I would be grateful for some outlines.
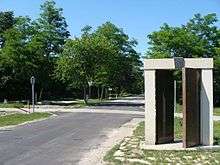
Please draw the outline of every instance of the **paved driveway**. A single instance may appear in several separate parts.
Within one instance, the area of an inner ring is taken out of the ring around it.
[[[93,148],[95,148],[99,146],[101,142],[105,140],[107,131],[120,127],[123,124],[129,121],[135,117],[144,117],[139,115],[119,114],[89,113],[62,113],[57,117],[51,118],[47,120],[42,121],[26,125],[16,127],[12,129],[8,130],[0,130],[0,164],[9,165],[49,165],[76,164],[81,159],[82,154]]]

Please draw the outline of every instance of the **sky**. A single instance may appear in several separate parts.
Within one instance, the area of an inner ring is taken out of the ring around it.
[[[144,55],[144,54],[149,46],[147,43],[147,35],[154,31],[159,30],[160,26],[164,23],[174,26],[179,26],[186,23],[194,14],[199,13],[203,15],[210,13],[216,13],[220,20],[220,0],[55,0],[57,6],[63,8],[63,13],[65,17],[69,27],[68,28],[72,36],[79,36],[81,33],[81,29],[86,25],[91,25],[94,29],[107,21],[110,21],[118,26],[124,30],[128,34],[130,38],[135,38],[139,43],[136,50]],[[40,9],[40,5],[46,0],[0,0],[0,11],[4,11],[13,10],[16,16],[28,16],[34,19],[39,18]],[[220,26],[220,23],[218,22],[217,26]]]

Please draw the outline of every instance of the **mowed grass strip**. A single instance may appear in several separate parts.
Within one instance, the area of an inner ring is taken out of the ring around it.
[[[0,103],[0,108],[23,108],[25,105],[22,103]]]
[[[8,115],[2,116],[0,118],[0,127],[15,125],[21,124],[28,121],[32,121],[34,120],[46,118],[52,115],[49,113],[37,113],[25,114],[21,114],[17,113],[15,114]]]

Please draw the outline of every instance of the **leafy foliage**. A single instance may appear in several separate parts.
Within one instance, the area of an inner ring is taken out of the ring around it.
[[[203,16],[200,14],[195,14],[194,17],[187,22],[186,25],[182,25],[181,27],[172,27],[167,24],[165,24],[161,27],[159,31],[156,31],[148,35],[149,40],[150,48],[146,55],[147,58],[159,58],[182,57],[189,58],[200,57],[206,58],[209,57],[214,58],[215,63],[214,76],[214,89],[215,103],[218,104],[220,103],[220,71],[220,29],[216,26],[217,18],[216,14],[210,14]]]
[[[134,41],[130,41],[128,36],[120,29],[113,24],[108,22],[101,26],[94,32],[90,26],[85,26],[82,30],[82,36],[78,38],[72,40],[68,40],[65,45],[64,50],[61,57],[58,61],[57,65],[56,74],[57,78],[60,79],[74,87],[84,88],[84,99],[86,94],[86,89],[89,85],[89,82],[93,82],[93,83],[97,88],[102,87],[102,94],[99,96],[103,95],[104,88],[112,87],[114,91],[119,93],[124,90],[126,91],[133,92],[132,90],[136,90],[141,87],[137,85],[143,79],[141,70],[139,68],[142,64],[137,53],[133,48],[137,43]]]
[[[56,7],[54,1],[47,0],[41,7],[41,14],[39,18],[35,21],[31,21],[31,19],[27,17],[13,17],[13,12],[9,12],[0,14],[0,21],[4,22],[0,28],[0,39],[1,35],[4,40],[4,46],[2,43],[2,49],[0,49],[0,58],[1,56],[0,65],[0,78],[1,92],[0,97],[11,99],[27,99],[30,95],[30,85],[29,80],[31,76],[35,76],[37,79],[37,94],[38,92],[41,99],[43,89],[49,91],[53,91],[53,88],[63,88],[61,82],[53,80],[54,64],[57,59],[58,55],[62,52],[63,46],[69,36],[69,32],[67,30],[67,26],[65,19],[62,15],[62,9]]]
[[[4,43],[4,41],[5,39],[4,40],[3,33],[8,29],[9,29],[13,26],[14,22],[14,16],[12,11],[7,11],[9,12],[0,12],[0,48],[2,48]]]
[[[63,9],[56,7],[56,3],[52,0],[47,0],[40,6],[40,16],[36,20],[32,20],[28,17],[14,17],[13,11],[5,12],[0,12],[0,91],[0,99],[5,99],[13,100],[30,99],[30,76],[36,76],[36,92],[38,95],[38,99],[50,98],[56,95],[60,96],[64,95],[81,97],[83,92],[85,101],[88,87],[91,94],[91,84],[92,82],[93,93],[98,93],[98,98],[104,98],[109,87],[113,88],[115,93],[126,92],[141,93],[143,85],[143,74],[140,68],[142,65],[139,54],[134,49],[137,43],[134,39],[130,40],[128,35],[124,33],[122,29],[109,22],[107,22],[94,31],[91,26],[85,26],[82,30],[82,35],[73,39],[69,39],[70,35],[66,21],[63,15]]]

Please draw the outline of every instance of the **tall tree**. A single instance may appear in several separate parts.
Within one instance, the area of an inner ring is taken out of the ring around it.
[[[14,15],[12,11],[7,11],[9,12],[0,12],[0,50],[3,46],[4,40],[5,40],[3,36],[3,34],[6,30],[10,29],[13,25],[15,20],[14,19]]]
[[[100,68],[101,65],[108,55],[113,54],[114,54],[115,51],[113,47],[109,41],[104,37],[99,36],[95,36],[88,33],[88,30],[84,31],[83,29],[83,33],[82,37],[73,39],[74,40],[68,40],[68,41],[65,45],[64,50],[61,57],[60,58],[57,63],[56,75],[60,80],[61,78],[64,82],[68,82],[72,87],[79,88],[83,89],[85,103],[87,103],[86,94],[86,90],[88,86],[90,81],[94,82],[95,78],[95,75]]]
[[[57,55],[62,52],[63,46],[65,42],[70,35],[68,30],[67,29],[67,24],[65,19],[63,16],[63,10],[62,8],[58,8],[56,7],[56,3],[52,0],[48,0],[42,5],[41,6],[41,12],[40,17],[37,21],[36,24],[36,28],[38,31],[38,35],[36,35],[38,41],[43,43],[42,44],[44,45],[45,54],[47,57]]]
[[[118,27],[110,22],[106,22],[98,28],[95,34],[99,36],[105,36],[115,47],[117,52],[115,56],[110,60],[113,62],[108,63],[106,70],[108,70],[108,74],[107,82],[105,81],[104,85],[112,87],[117,91],[114,92],[120,92],[124,90],[131,93],[132,89],[133,89],[137,91],[137,87],[136,89],[132,88],[132,84],[137,82],[136,80],[137,76],[143,78],[142,75],[140,68],[142,66],[142,62],[140,60],[140,56],[135,50],[135,46],[137,45],[137,41],[133,39],[130,39],[128,35],[124,33],[123,29],[118,28]]]
[[[13,95],[16,96],[16,93],[21,93],[19,94],[25,96],[25,91],[28,87],[29,83],[29,78],[33,72],[36,67],[34,63],[35,56],[31,55],[28,49],[28,45],[30,42],[32,36],[31,31],[32,26],[31,25],[31,20],[27,17],[19,17],[17,18],[16,18],[14,26],[4,32],[3,36],[5,40],[4,45],[1,52],[1,60],[0,65],[2,69],[1,70],[1,76],[0,83],[3,88],[4,88],[5,96],[9,96],[13,97]]]
[[[215,102],[220,104],[220,97],[219,99],[220,91],[220,79],[218,78],[220,75],[220,67],[219,63],[220,51],[220,31],[216,24],[218,20],[216,14],[210,14],[203,16],[201,14],[197,14],[185,24],[180,27],[172,27],[167,24],[165,24],[161,27],[159,31],[156,31],[148,35],[150,47],[147,53],[147,58],[151,58],[174,57],[191,57],[189,58],[198,57],[204,57],[202,58],[210,57],[214,58],[215,63],[214,78],[214,90]]]
[[[41,75],[39,78],[39,84],[38,84],[40,88],[39,95],[40,99],[41,99],[44,92],[42,91],[46,91],[50,92],[51,85],[52,86],[60,86],[58,82],[53,79],[54,68],[56,60],[60,53],[62,53],[64,44],[70,35],[68,30],[67,29],[67,24],[65,19],[63,15],[63,10],[62,8],[58,8],[56,7],[56,3],[52,0],[47,0],[40,8],[41,12],[40,16],[35,23],[35,35],[33,39],[32,40],[32,49],[36,51],[40,54],[44,55],[47,59],[44,66],[42,73],[41,71]]]

